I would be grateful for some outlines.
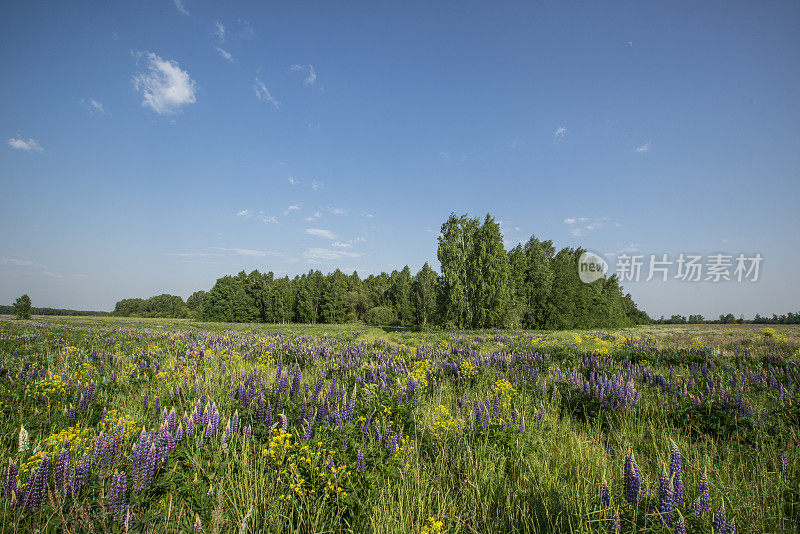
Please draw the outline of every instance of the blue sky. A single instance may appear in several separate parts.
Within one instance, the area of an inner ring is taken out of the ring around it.
[[[463,2],[257,3],[160,0],[140,2],[51,3],[5,2],[0,7],[0,227],[0,302],[9,303],[26,291],[36,305],[109,310],[120,298],[209,289],[220,275],[257,268],[292,275],[313,269],[368,273],[436,262],[436,235],[449,212],[495,215],[510,247],[534,234],[563,246],[582,245],[605,256],[613,266],[617,254],[762,254],[758,282],[655,281],[624,284],[650,315],[782,313],[799,309],[798,201],[800,190],[800,5],[796,2],[603,2],[483,3]]]

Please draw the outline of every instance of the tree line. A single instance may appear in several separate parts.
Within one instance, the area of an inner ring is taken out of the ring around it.
[[[800,312],[795,313],[789,312],[790,313],[780,315],[774,314],[770,317],[763,317],[757,313],[753,319],[746,319],[742,316],[737,317],[730,313],[726,314],[722,314],[716,319],[708,319],[699,314],[686,316],[676,314],[666,318],[663,316],[653,322],[660,324],[793,324],[800,324]]]
[[[637,308],[629,294],[624,294],[615,275],[589,284],[582,283],[578,275],[578,260],[584,250],[580,248],[566,248],[556,251],[552,241],[541,241],[534,237],[510,250],[505,249],[499,225],[488,213],[484,220],[452,214],[442,226],[438,242],[439,274],[426,263],[414,274],[407,265],[402,269],[361,278],[356,271],[348,275],[338,269],[326,275],[316,269],[295,277],[276,277],[273,272],[244,272],[219,278],[211,290],[194,292],[184,303],[179,296],[162,295],[148,299],[126,299],[117,303],[114,315],[190,317],[201,320],[225,322],[308,323],[342,323],[362,321],[372,325],[429,326],[433,325],[451,328],[522,328],[539,329],[612,328],[650,322],[648,315]]]

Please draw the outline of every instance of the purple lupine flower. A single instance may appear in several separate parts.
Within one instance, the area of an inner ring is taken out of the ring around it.
[[[78,495],[80,491],[85,484],[86,483],[91,466],[91,458],[88,454],[84,454],[75,467],[74,475],[72,479],[72,491],[74,495]]]
[[[64,491],[64,487],[70,458],[70,442],[66,437],[57,458],[54,474],[55,487],[57,494],[62,495]]]
[[[785,450],[780,453],[779,457],[779,461],[780,471],[782,478],[788,478],[788,462],[786,452]]]
[[[144,410],[147,410],[148,408],[149,402],[149,398],[147,394],[144,394],[142,400],[142,405]]]
[[[159,397],[157,395],[154,400],[153,405],[154,409],[157,411],[160,409],[161,405],[161,401]]]
[[[198,534],[202,532],[203,531],[201,522],[199,516],[196,516],[195,519],[192,530],[194,534]]]
[[[238,409],[236,409],[230,421],[230,425],[232,429],[232,433],[236,433],[238,431],[239,427],[239,418]]]
[[[626,455],[624,471],[624,497],[627,502],[634,504],[638,502],[641,488],[639,469],[631,450]]]
[[[714,514],[712,524],[713,534],[727,534],[732,531],[729,530],[730,526],[727,520],[724,506],[724,502]]]
[[[610,494],[608,485],[605,479],[603,479],[600,485],[599,502],[600,506],[608,506],[610,503]]]
[[[673,440],[672,445],[670,465],[670,475],[673,480],[673,496],[675,504],[683,504],[684,500],[684,489],[682,477],[682,460],[680,452]]]
[[[4,480],[3,491],[3,498],[6,500],[10,500],[17,490],[17,486],[18,466],[9,458],[9,463]]]
[[[126,511],[125,505],[127,489],[127,474],[123,472],[123,473],[116,474],[112,477],[110,487],[108,503],[108,507],[111,511],[116,519],[121,521]]]
[[[243,428],[243,436],[248,439],[252,438],[252,427],[251,425],[247,425],[247,426]]]
[[[670,527],[673,525],[673,513],[674,503],[673,480],[667,474],[666,469],[662,469],[659,481],[659,499],[657,507],[657,511],[662,525]]]
[[[678,511],[678,518],[674,525],[674,534],[687,534],[686,525],[683,517]]]
[[[182,441],[185,435],[185,432],[183,426],[183,422],[179,423],[177,428],[175,432],[175,439],[176,443]]]
[[[709,512],[711,509],[711,502],[709,484],[706,471],[704,469],[699,481],[699,494],[697,498],[698,504],[697,510],[700,511],[695,513],[696,516],[699,516],[701,512]],[[694,504],[693,506],[693,512],[694,510]]]
[[[44,501],[47,494],[48,486],[47,482],[49,478],[50,466],[50,458],[45,454],[42,458],[36,471],[29,478],[26,488],[25,497],[23,503],[23,509],[28,510],[35,510],[39,508]]]
[[[365,465],[364,456],[362,449],[359,448],[357,455],[357,466],[358,472],[364,473],[365,469],[366,469]]]

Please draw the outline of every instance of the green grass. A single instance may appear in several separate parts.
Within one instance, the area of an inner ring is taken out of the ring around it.
[[[142,407],[144,395],[183,416],[204,395],[219,409],[221,430],[237,409],[243,425],[253,426],[253,439],[237,434],[224,447],[218,438],[200,445],[195,435],[177,444],[147,491],[127,493],[131,516],[115,520],[107,509],[110,474],[94,471],[78,496],[58,497],[51,472],[49,498],[40,508],[24,511],[7,499],[0,504],[0,532],[83,532],[87,531],[188,532],[198,520],[204,532],[434,532],[429,517],[442,522],[442,532],[607,532],[614,515],[620,516],[623,532],[670,532],[655,516],[659,472],[669,461],[671,441],[681,450],[687,503],[678,509],[686,517],[689,532],[711,532],[711,513],[693,517],[687,505],[695,497],[700,473],[708,471],[714,510],[722,504],[740,532],[795,532],[800,521],[800,472],[797,455],[800,392],[796,389],[778,404],[771,400],[778,390],[758,386],[742,377],[764,373],[786,386],[799,377],[800,327],[777,327],[773,337],[754,325],[654,326],[614,331],[614,341],[598,341],[594,331],[544,332],[461,332],[384,329],[355,325],[274,325],[197,323],[185,320],[35,317],[30,322],[0,318],[0,472],[4,477],[9,460],[22,467],[38,452],[58,452],[43,443],[66,428],[85,429],[89,447],[99,435],[102,410],[114,410],[136,424],[126,432],[122,455],[111,470],[134,475],[133,447],[142,428],[159,429],[160,411]],[[616,412],[552,379],[557,370],[579,369],[585,354],[613,356],[616,368],[596,371],[610,375],[627,359],[665,377],[691,377],[690,363],[714,365],[707,379],[697,381],[698,396],[707,383],[729,387],[734,374],[755,413],[768,412],[763,425],[734,410],[696,406],[631,376],[641,397],[634,409]],[[341,425],[317,423],[313,440],[306,442],[298,422],[301,399],[285,401],[291,447],[284,456],[267,454],[276,431],[257,419],[255,405],[244,406],[229,393],[254,371],[262,376],[267,399],[281,359],[286,371],[297,362],[312,394],[319,374],[326,376],[320,399],[336,384],[347,398],[356,392],[355,420]],[[441,362],[472,361],[476,371],[456,381],[454,371],[446,371],[440,384],[424,386],[418,404],[396,401],[394,394],[364,383],[370,367],[385,374],[391,388],[421,367],[436,373]],[[509,379],[516,390],[486,430],[471,423],[472,401],[489,399],[496,380]],[[633,450],[650,493],[635,506],[621,498],[626,451]],[[406,439],[400,452],[361,437],[361,419],[373,414],[380,427],[401,430]],[[546,355],[531,367],[539,371],[538,383],[519,381],[502,358],[519,353]],[[96,383],[95,396],[84,412],[68,418],[78,383]],[[525,416],[526,430],[502,431],[513,407]],[[611,487],[611,506],[598,504],[598,487],[604,478]],[[18,438],[21,424],[29,431],[30,449],[19,451]],[[42,370],[36,379],[18,377],[26,366]],[[783,477],[779,463],[780,451],[786,451],[789,472]],[[355,453],[363,451],[367,470],[359,473]],[[72,385],[55,386],[60,375],[73,378]],[[492,353],[503,356],[493,364],[481,360]],[[341,471],[323,476],[330,461]],[[644,349],[634,349],[625,342],[648,342]],[[91,355],[114,355],[102,365]],[[289,487],[303,478],[300,492]],[[543,405],[544,419],[533,418]],[[544,396],[540,384],[550,378]]]

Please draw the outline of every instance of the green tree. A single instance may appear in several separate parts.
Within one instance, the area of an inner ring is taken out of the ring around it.
[[[473,254],[474,239],[479,227],[479,221],[463,215],[459,218],[452,212],[447,221],[442,225],[438,243],[437,255],[441,265],[442,283],[442,289],[440,305],[443,323],[448,327],[463,328],[471,326],[472,322],[472,309],[475,305],[470,300],[474,292],[474,284],[469,272],[474,267]]]
[[[439,279],[438,275],[426,262],[421,269],[415,276],[412,285],[412,296],[414,307],[414,315],[416,324],[425,325],[436,322],[437,316],[437,295]]]
[[[468,285],[473,288],[471,292],[473,296],[474,308],[471,326],[481,328],[504,327],[510,302],[509,279],[509,263],[499,226],[491,216],[487,214],[483,224],[478,231],[474,243],[474,266],[468,276]]]
[[[189,311],[189,316],[194,319],[202,319],[204,307],[207,305],[209,296],[208,292],[201,290],[193,293],[186,301],[186,305]]]
[[[31,316],[31,312],[32,306],[30,297],[26,294],[25,294],[17,298],[13,306],[15,316],[19,319],[29,319]]]

